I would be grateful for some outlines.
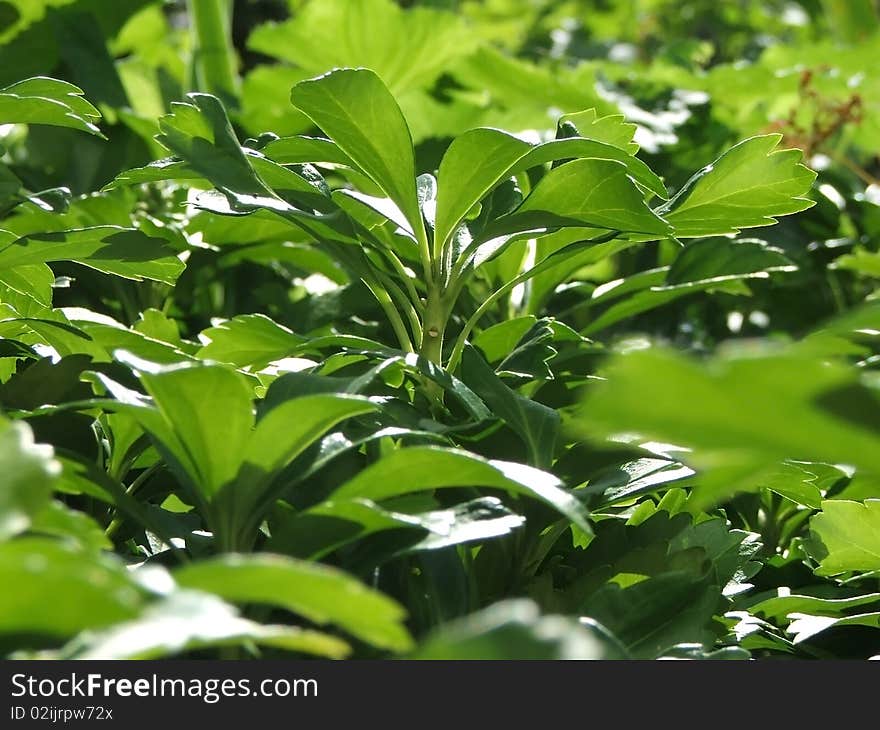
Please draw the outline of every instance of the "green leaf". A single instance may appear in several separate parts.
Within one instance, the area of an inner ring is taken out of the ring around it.
[[[481,351],[488,362],[494,364],[499,362],[513,352],[517,345],[528,332],[535,326],[538,321],[537,317],[530,315],[505,320],[486,328],[477,334],[473,340],[473,345]]]
[[[663,652],[680,643],[707,643],[709,636],[707,626],[718,607],[719,597],[716,591],[706,587],[704,579],[682,572],[668,572],[623,588],[615,583],[609,583],[596,593],[582,606],[581,611],[609,628],[633,657],[643,659],[652,659],[660,656]]]
[[[313,120],[363,172],[373,180],[400,209],[416,235],[424,229],[416,189],[414,156],[411,136],[403,115],[394,98],[378,76],[368,69],[339,69],[319,77],[296,84],[291,93],[292,103]]]
[[[864,626],[880,630],[880,612],[873,613],[859,614],[838,618],[823,616],[817,616],[794,613],[789,616],[792,620],[785,633],[794,634],[793,643],[798,644],[807,640],[828,629],[849,626]]]
[[[21,202],[20,194],[22,183],[20,179],[11,171],[7,165],[0,163],[0,210],[6,211],[11,209]]]
[[[57,638],[66,638],[88,628],[97,628],[136,617],[145,601],[145,593],[134,581],[130,572],[119,561],[79,550],[70,544],[47,538],[24,537],[0,545],[0,583],[5,586],[15,586],[15,590],[4,590],[0,599],[0,636],[4,643],[22,641],[16,636],[35,635]],[[59,596],[70,597],[75,596],[77,600],[59,600]]]
[[[216,597],[195,591],[177,590],[146,608],[136,619],[119,623],[101,631],[91,631],[75,639],[57,653],[50,654],[51,658],[86,660],[114,660],[153,659],[172,656],[188,651],[229,646],[261,645],[336,659],[345,657],[351,649],[344,641],[320,632],[289,626],[263,625],[241,617],[233,607]]]
[[[639,146],[632,140],[638,128],[636,124],[626,123],[624,115],[609,115],[598,117],[596,109],[589,109],[581,112],[566,114],[560,117],[558,125],[560,131],[566,131],[568,124],[575,130],[578,136],[606,143],[619,148],[631,155],[638,153]]]
[[[773,225],[776,217],[791,214],[810,208],[815,203],[806,196],[817,174],[800,164],[802,153],[795,149],[773,151],[783,137],[777,134],[749,138],[734,146],[713,163],[697,173],[661,211],[675,229],[675,236],[682,238],[736,233],[745,228]]]
[[[144,166],[127,170],[118,174],[111,182],[104,186],[103,190],[107,191],[128,185],[137,185],[165,181],[188,181],[194,186],[205,180],[203,176],[195,172],[183,161],[173,157],[169,157],[153,161]]]
[[[199,338],[204,344],[197,354],[201,358],[233,364],[240,367],[249,366],[259,369],[276,360],[289,356],[296,347],[307,341],[263,314],[237,315],[229,320],[218,322],[200,334]]]
[[[535,129],[551,129],[556,111],[573,112],[593,107],[597,108],[603,113],[617,113],[616,107],[598,96],[596,67],[588,62],[571,66],[564,64],[542,64],[508,53],[492,44],[486,43],[452,69],[453,78],[469,90],[473,90],[482,97],[476,104],[484,105],[483,97],[495,101],[495,108],[488,110],[478,118],[483,125],[520,130]],[[470,118],[467,123],[471,127],[476,126]]]
[[[749,561],[760,546],[755,535],[728,528],[723,519],[708,519],[698,522],[686,513],[671,515],[661,509],[637,525],[632,521],[604,520],[597,523],[595,536],[578,559],[578,578],[562,593],[567,605],[607,626],[635,658],[656,658],[680,642],[712,646],[712,616],[722,612],[725,604],[724,593],[741,592],[743,583],[761,567]]]
[[[810,550],[821,562],[816,572],[820,575],[833,575],[853,571],[880,571],[880,499],[871,499],[862,503],[848,500],[823,500],[821,512],[810,518],[811,543]]]
[[[51,446],[34,444],[32,429],[24,422],[10,422],[3,418],[0,422],[0,542],[28,529],[36,515],[47,508],[54,483],[60,473],[60,464],[53,459],[53,450]]]
[[[58,500],[54,500],[36,515],[31,524],[31,532],[48,535],[52,535],[67,540],[72,540],[85,549],[95,551],[112,549],[112,543],[106,535],[103,528],[95,520],[85,513],[69,507]]]
[[[546,469],[551,467],[562,420],[557,411],[512,390],[503,382],[472,347],[466,347],[461,366],[461,375],[464,382],[476,392],[489,407],[494,415],[506,422],[522,440],[528,450],[528,462],[537,467]]]
[[[210,94],[193,93],[188,95],[189,103],[172,102],[172,112],[159,120],[160,134],[156,138],[165,148],[182,159],[190,169],[211,182],[233,202],[242,206],[246,210],[258,205],[275,211],[285,211],[291,206],[281,199],[259,178],[238,141],[221,102]]]
[[[269,143],[261,150],[267,157],[280,164],[327,163],[352,167],[356,167],[353,161],[333,141],[323,138],[303,136],[277,138]]]
[[[140,371],[141,381],[154,400],[157,410],[138,408],[130,411],[153,436],[174,455],[202,496],[208,500],[218,493],[222,487],[234,480],[242,463],[254,423],[250,390],[241,375],[222,366],[176,366],[160,368],[128,356],[127,361]],[[147,409],[156,415],[147,415]]]
[[[790,272],[797,268],[782,252],[761,241],[752,239],[734,240],[723,238],[706,238],[692,243],[682,250],[665,273],[662,269],[642,272],[627,278],[603,284],[594,290],[590,304],[600,304],[609,299],[617,299],[626,294],[634,293],[593,317],[583,334],[591,335],[622,320],[690,295],[709,290],[727,290],[737,282],[750,279],[767,279],[771,273]]]
[[[548,615],[542,616],[538,606],[530,600],[518,599],[499,603],[436,630],[429,635],[410,658],[429,660],[503,660],[618,659],[626,657],[624,650],[605,630],[591,622],[578,621],[570,617]]]
[[[749,612],[770,619],[783,619],[793,613],[838,617],[845,615],[846,610],[880,602],[880,593],[871,593],[845,598],[828,598],[790,593],[789,588],[777,588],[775,596],[762,600],[749,606]]]
[[[43,406],[57,404],[73,400],[86,400],[92,395],[87,385],[81,381],[81,374],[91,364],[88,355],[74,355],[62,358],[55,363],[48,357],[37,361],[26,368],[18,371],[5,383],[0,388],[0,402],[5,407],[27,411],[38,409]]]
[[[374,358],[382,358],[382,369],[397,364],[406,372],[418,378],[424,377],[436,383],[451,395],[463,406],[474,421],[483,421],[490,417],[490,412],[480,398],[459,379],[451,375],[438,365],[414,353],[402,356],[399,350],[392,350],[372,341],[359,337],[340,335],[331,335],[305,341],[289,354],[294,355],[316,352],[320,352],[329,347],[341,347],[354,354],[366,354]],[[276,394],[270,393],[267,397],[267,401],[271,401],[273,396],[283,392],[281,383],[295,381],[295,374],[289,374],[277,379]],[[354,390],[349,392],[358,392],[369,383],[375,373],[368,376],[367,381],[357,377]],[[327,379],[327,384],[332,385],[334,380]]]
[[[405,553],[439,549],[472,542],[482,542],[492,538],[508,534],[526,523],[525,518],[510,511],[497,498],[485,497],[469,501],[444,510],[433,510],[415,515],[428,531],[427,535],[413,545],[399,551]]]
[[[635,180],[659,196],[666,198],[666,191],[661,181],[639,160],[611,145],[595,140],[577,138],[557,140],[535,145],[496,129],[478,128],[466,132],[453,139],[441,162],[439,172],[436,224],[436,240],[446,243],[471,209],[502,181],[522,171],[553,161],[568,158],[583,158],[618,161]],[[590,187],[590,180],[583,180],[584,187]]]
[[[96,346],[82,330],[70,324],[58,310],[45,313],[45,318],[21,317],[0,320],[0,335],[10,339],[18,339],[29,344],[47,344],[54,348],[62,357],[74,354],[87,354],[98,360],[110,359],[102,347]]]
[[[248,47],[264,54],[290,62],[312,73],[323,73],[334,68],[363,66],[372,69],[396,95],[428,86],[456,60],[474,49],[477,39],[458,14],[421,6],[403,9],[390,0],[362,0],[353,4],[345,0],[325,0],[306,4],[291,19],[281,23],[268,23],[257,28],[248,39]]]
[[[159,310],[152,308],[148,308],[140,312],[138,321],[133,324],[132,329],[151,339],[172,344],[181,345],[181,341],[179,327],[176,321]]]
[[[237,114],[237,120],[251,135],[261,135],[270,130],[279,135],[287,135],[298,134],[307,130],[311,125],[306,117],[290,105],[290,88],[296,83],[315,74],[302,69],[280,64],[259,64],[249,70],[242,83],[240,98],[240,110]]]
[[[607,380],[590,387],[581,416],[581,426],[595,435],[628,434],[689,449],[681,459],[703,471],[695,493],[701,504],[718,502],[742,488],[757,488],[760,473],[772,474],[785,458],[851,464],[873,473],[880,472],[880,425],[876,422],[880,408],[875,391],[860,383],[857,370],[839,362],[826,362],[799,354],[796,350],[730,348],[725,354],[699,361],[659,347],[615,356],[601,373]]]
[[[498,488],[542,501],[558,511],[587,533],[591,531],[588,514],[575,496],[568,492],[552,474],[518,463],[485,459],[461,450],[427,446],[419,446],[399,449],[387,455],[361,472],[334,491],[330,498],[337,500],[363,498],[379,501],[419,491],[465,486],[478,486]]]
[[[116,357],[137,371],[154,404],[145,403],[142,397],[99,374],[98,379],[121,402],[114,407],[132,416],[151,437],[166,462],[199,503],[217,538],[226,549],[234,548],[253,538],[261,520],[274,498],[273,486],[282,469],[328,430],[344,419],[374,410],[376,406],[359,396],[336,394],[317,394],[286,401],[268,411],[255,425],[251,390],[241,374],[221,366],[186,363],[170,366],[160,366],[137,358],[129,353],[117,352]]]
[[[45,77],[34,77],[17,82],[0,90],[0,123],[20,123],[43,124],[73,128],[99,136],[103,136],[95,123],[101,117],[100,112],[82,97],[83,91],[78,87],[64,81]]]
[[[65,308],[61,310],[73,325],[88,338],[90,346],[109,354],[100,356],[86,349],[95,361],[108,361],[112,359],[109,353],[119,350],[126,350],[139,357],[155,363],[171,365],[194,360],[191,356],[171,344],[149,337],[135,329],[128,328],[112,319],[81,308]]]
[[[617,238],[598,243],[589,242],[599,233],[594,229],[580,228],[574,227],[561,229],[539,237],[536,242],[536,267],[545,262],[543,270],[535,273],[531,281],[527,312],[535,314],[541,312],[547,300],[561,283],[566,281],[581,268],[607,259],[614,254],[636,245],[636,241]]]
[[[42,307],[51,308],[52,298],[52,285],[55,279],[54,275],[49,267],[44,264],[28,264],[30,265],[17,266],[7,269],[0,269],[0,284],[15,292],[32,300]],[[3,300],[8,302],[8,296],[4,296]]]
[[[780,469],[766,478],[764,482],[765,486],[772,491],[794,502],[815,510],[821,509],[822,495],[830,487],[847,478],[842,470],[832,465],[814,462],[806,462],[788,461],[781,465]]]
[[[868,251],[860,247],[856,247],[851,254],[846,254],[837,258],[831,265],[832,268],[849,270],[871,278],[880,278],[880,253]]]
[[[40,264],[52,261],[72,261],[102,272],[112,274],[137,281],[147,278],[172,285],[183,270],[185,265],[169,248],[164,239],[151,237],[137,230],[107,225],[60,232],[34,233],[20,238],[0,249],[0,269],[4,270],[29,265]]]
[[[72,0],[7,0],[6,4],[3,28],[0,34],[0,40],[4,45],[8,44],[33,25],[40,23],[51,9],[69,4]]]
[[[405,613],[398,604],[340,571],[330,567],[303,562],[280,556],[279,555],[232,555],[206,560],[180,568],[175,573],[175,579],[183,586],[213,593],[233,602],[266,604],[283,607],[319,624],[331,623],[373,645],[395,651],[406,651],[411,645],[411,640],[403,624]]]
[[[491,229],[495,236],[505,232],[540,227],[586,226],[616,231],[642,233],[663,237],[671,234],[672,228],[645,204],[644,198],[628,175],[625,165],[615,161],[600,159],[577,159],[551,170],[539,183],[515,212],[499,219]]]
[[[666,280],[667,285],[680,285],[725,277],[739,276],[744,277],[767,278],[768,273],[794,271],[796,267],[791,259],[787,257],[781,249],[774,247],[759,239],[708,238],[692,242],[682,249],[671,265]]]
[[[618,162],[624,166],[628,175],[645,190],[665,200],[668,194],[662,180],[641,160],[613,145],[593,139],[585,139],[574,137],[553,140],[537,145],[514,167],[512,172],[517,172],[550,162],[563,161],[568,158],[610,160]]]
[[[261,470],[265,476],[256,482],[261,483],[294,459],[331,428],[345,419],[374,411],[378,407],[366,399],[358,396],[332,393],[308,395],[292,399],[272,408],[261,418],[249,439],[243,457],[243,464]],[[244,485],[239,483],[230,489],[244,491]],[[236,501],[236,495],[230,495]]]
[[[509,170],[532,149],[532,145],[521,139],[496,129],[481,128],[467,131],[455,138],[446,150],[439,167],[435,235],[437,241],[443,243],[449,239],[468,212],[477,203],[494,187],[510,175]]]
[[[598,473],[590,479],[588,486],[579,490],[582,495],[595,495],[600,506],[604,507],[616,502],[627,501],[642,494],[661,491],[669,485],[693,475],[694,471],[678,462],[654,458],[644,458],[624,463]]]
[[[385,509],[367,499],[329,500],[298,514],[285,517],[281,511],[270,521],[272,538],[268,549],[317,560],[342,546],[386,530],[409,530],[414,536],[411,542],[393,552],[390,557],[425,550],[433,550],[471,542],[480,542],[509,533],[524,524],[525,518],[510,512],[497,498],[483,497],[445,509],[408,513]]]

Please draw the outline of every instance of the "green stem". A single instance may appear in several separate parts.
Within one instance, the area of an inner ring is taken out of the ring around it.
[[[468,337],[480,320],[498,300],[519,284],[531,278],[534,274],[529,271],[521,274],[513,279],[489,296],[468,320],[457,338],[447,364],[447,369],[451,374],[458,365],[462,355]]]
[[[403,283],[413,305],[417,310],[421,308],[422,303],[412,277],[407,273],[406,269],[401,261],[393,251],[385,247],[381,247],[379,250],[385,257]]]
[[[405,325],[393,301],[388,293],[372,274],[361,276],[362,280],[374,296],[389,320],[401,347],[406,352],[415,352],[414,348]]]
[[[126,287],[127,282],[123,282],[115,278],[113,280],[113,286],[122,307],[123,315],[125,319],[125,324],[130,326],[137,321],[140,310],[134,301],[129,291]]]
[[[234,103],[238,95],[239,80],[236,69],[237,64],[231,36],[231,25],[232,3],[228,0],[188,0],[187,4],[188,12],[191,22],[193,49],[192,76],[199,91],[215,94],[226,103]]]
[[[428,290],[422,332],[422,337],[420,349],[420,354],[428,360],[438,365],[442,365],[442,348],[448,317],[447,305],[439,286],[431,285]]]
[[[429,361],[442,367],[442,353],[444,337],[450,311],[440,286],[433,284],[428,287],[419,354]],[[432,409],[438,412],[442,411],[444,390],[437,382],[426,378],[423,384],[423,391],[428,398],[432,405]]]
[[[421,334],[421,323],[417,312],[405,293],[397,285],[389,275],[384,272],[377,270],[375,273],[379,280],[380,285],[384,287],[397,305],[398,311],[403,313],[409,323],[410,332],[413,336],[411,341],[417,342]]]
[[[478,322],[500,299],[518,285],[523,283],[562,262],[565,258],[566,254],[575,244],[570,244],[550,255],[528,270],[519,274],[487,298],[465,324],[456,341],[446,367],[448,372],[453,373],[459,364],[468,337]],[[611,231],[588,242],[595,244],[607,242],[620,235],[620,231]],[[464,275],[463,271],[453,283],[453,296],[457,297],[463,283]]]
[[[125,492],[128,496],[133,496],[142,485],[164,464],[157,462],[144,470],[126,489]],[[105,534],[108,538],[112,538],[124,521],[121,517],[115,517],[105,530]]]
[[[390,296],[377,279],[373,265],[363,251],[358,250],[356,256],[349,252],[344,245],[333,245],[329,248],[333,253],[334,257],[346,267],[365,284],[376,299],[386,315],[398,339],[401,348],[406,352],[416,352],[404,323],[395,305]]]
[[[416,236],[426,285],[430,290],[437,278],[434,270],[435,260],[432,254],[424,224],[420,218],[419,224],[416,228]]]

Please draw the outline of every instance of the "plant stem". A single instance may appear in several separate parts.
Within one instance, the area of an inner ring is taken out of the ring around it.
[[[405,325],[393,301],[388,293],[378,281],[371,275],[363,275],[362,280],[374,296],[388,318],[397,337],[402,350],[406,352],[415,352],[414,348]]]
[[[234,104],[238,94],[239,80],[237,74],[235,53],[231,37],[231,23],[232,3],[228,0],[188,0],[187,7],[191,22],[193,47],[192,74],[197,90],[217,95],[224,103]]]
[[[356,276],[364,283],[376,299],[389,320],[401,347],[406,352],[416,352],[402,318],[390,295],[377,278],[375,268],[365,253],[359,250],[359,256],[351,255],[344,246],[334,246],[333,249],[335,258],[343,263]]]
[[[435,263],[428,240],[424,224],[420,218],[415,234],[417,239],[423,271],[425,283],[429,290],[438,278],[435,274],[434,268]]]
[[[142,485],[162,466],[162,462],[157,462],[144,470],[141,474],[139,474],[127,488],[124,492],[129,496],[133,496]],[[123,518],[115,517],[105,530],[105,534],[108,538],[112,538],[123,522]]]
[[[496,304],[498,300],[518,285],[523,283],[554,266],[553,259],[563,256],[565,252],[577,244],[570,244],[548,256],[539,263],[510,280],[486,299],[468,320],[459,334],[446,366],[447,371],[451,374],[458,366],[468,337],[476,325],[489,309]],[[597,244],[606,242],[620,235],[620,231],[611,231],[594,239],[590,239],[589,243]],[[464,272],[462,271],[453,283],[453,302],[463,286]]]
[[[429,361],[442,367],[442,351],[445,331],[449,314],[449,310],[441,289],[437,284],[431,284],[428,288],[419,354]],[[434,410],[442,411],[444,390],[437,382],[425,378],[423,386],[424,392],[431,402]]]
[[[488,297],[465,324],[456,341],[447,364],[447,370],[452,373],[460,361],[467,338],[479,321],[486,313],[499,299],[510,291],[517,285],[527,280],[533,275],[530,270],[514,278]]]
[[[382,254],[391,265],[395,272],[403,283],[413,305],[416,309],[420,309],[422,303],[412,277],[408,274],[406,269],[395,253],[388,248],[383,247],[379,250]]]
[[[422,332],[422,338],[420,348],[420,354],[430,361],[438,365],[442,365],[442,350],[444,337],[448,316],[446,304],[439,286],[431,285],[428,290]]]
[[[388,292],[392,300],[396,302],[399,312],[405,316],[409,323],[410,331],[413,336],[413,340],[417,345],[421,334],[421,323],[417,312],[405,293],[400,289],[389,275],[377,269],[375,272],[380,283]]]

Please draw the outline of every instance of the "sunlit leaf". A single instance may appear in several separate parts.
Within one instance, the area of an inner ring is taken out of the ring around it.
[[[673,225],[677,237],[695,237],[739,232],[743,228],[771,225],[778,216],[787,215],[807,209],[815,203],[805,196],[817,174],[800,164],[802,154],[798,149],[775,150],[782,137],[776,134],[750,138],[733,147],[713,163],[696,174],[669,204],[665,217]]]
[[[384,648],[400,651],[410,648],[411,640],[402,623],[405,613],[396,603],[336,569],[302,562],[276,555],[257,556],[228,556],[185,567],[175,572],[175,578],[181,585],[217,594],[227,600],[245,603],[261,603],[281,606],[319,624],[332,623],[363,640]]]

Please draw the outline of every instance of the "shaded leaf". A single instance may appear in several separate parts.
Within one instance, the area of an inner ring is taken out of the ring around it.
[[[360,497],[377,501],[425,490],[465,486],[494,487],[543,501],[568,518],[586,532],[591,532],[588,514],[580,503],[552,474],[521,464],[495,460],[487,460],[464,451],[427,446],[398,449],[390,453],[338,488],[332,495],[332,499],[348,499]]]
[[[461,365],[461,377],[482,399],[489,407],[494,415],[502,419],[516,432],[527,448],[530,464],[540,468],[549,468],[552,463],[562,419],[556,411],[534,400],[521,395],[504,384],[476,351],[469,346],[464,353]]]
[[[55,261],[72,261],[103,272],[139,281],[146,278],[169,284],[173,284],[184,268],[184,264],[167,245],[165,240],[149,236],[137,230],[108,225],[60,232],[34,233],[20,238],[0,249],[0,269],[7,269]]]
[[[386,530],[406,530],[413,534],[412,541],[393,554],[432,550],[470,542],[481,542],[491,538],[507,534],[524,524],[524,518],[511,512],[496,498],[486,497],[466,502],[447,509],[408,513],[386,509],[367,499],[329,500],[298,514],[282,518],[280,512],[272,522],[271,549],[317,560],[330,552],[352,542]]]

